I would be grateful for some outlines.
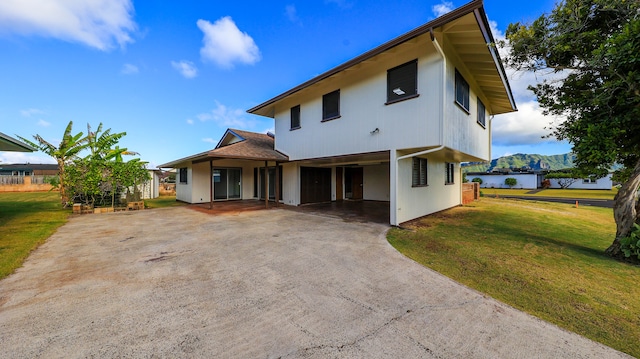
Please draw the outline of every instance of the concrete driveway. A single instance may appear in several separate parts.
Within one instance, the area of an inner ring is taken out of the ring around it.
[[[278,209],[213,216],[184,208],[166,209],[75,217],[38,249],[16,273],[0,282],[0,347],[4,358],[410,358],[626,358],[623,354],[558,328],[477,293],[411,261],[394,250],[384,239],[385,225],[342,221],[338,218]]]

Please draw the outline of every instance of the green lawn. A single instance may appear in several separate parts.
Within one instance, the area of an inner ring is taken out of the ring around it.
[[[484,198],[467,206],[455,208],[409,223],[411,230],[391,229],[388,234],[388,241],[403,254],[455,280],[538,317],[634,356],[640,356],[638,341],[640,337],[640,288],[638,282],[640,267],[614,261],[602,254],[614,237],[615,227],[611,209],[588,207],[575,208],[570,205]]]
[[[35,193],[0,193],[0,235],[0,279],[6,277],[19,267],[31,252],[41,244],[61,226],[65,223],[72,210],[61,208],[58,192],[37,192]]]
[[[145,206],[147,208],[153,209],[154,208],[159,208],[179,206],[185,205],[185,203],[176,201],[176,196],[174,195],[172,196],[161,196],[154,199],[148,199],[144,200]]]
[[[480,188],[481,192],[485,195],[493,196],[496,195],[500,196],[509,195],[522,196],[543,197],[547,197],[589,199],[613,199],[617,192],[616,188],[609,190],[595,190],[573,189],[546,189],[534,194],[528,194],[533,190],[527,189],[506,189]]]

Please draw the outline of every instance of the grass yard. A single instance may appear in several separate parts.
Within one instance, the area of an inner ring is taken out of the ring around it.
[[[455,208],[411,222],[407,225],[411,230],[391,229],[388,234],[388,241],[402,253],[416,261],[457,281],[526,312],[636,357],[640,357],[640,314],[640,288],[638,282],[640,267],[614,261],[603,254],[616,232],[611,209],[588,207],[575,208],[565,204],[484,198],[467,206]]]
[[[148,199],[144,200],[145,206],[147,208],[153,209],[154,208],[162,208],[167,207],[182,206],[186,203],[176,201],[176,195],[170,196],[161,196],[154,199]]]
[[[62,225],[66,222],[67,218],[71,212],[71,209],[63,209],[60,204],[58,192],[37,192],[33,193],[0,193],[0,235],[0,279],[6,277],[19,267],[32,251],[40,245]]]
[[[546,189],[534,194],[527,194],[533,190],[527,189],[506,189],[480,188],[481,192],[485,195],[493,196],[497,194],[499,196],[509,195],[518,196],[545,197],[589,199],[603,199],[612,200],[617,193],[618,190],[615,188],[611,190],[595,190],[573,189]]]

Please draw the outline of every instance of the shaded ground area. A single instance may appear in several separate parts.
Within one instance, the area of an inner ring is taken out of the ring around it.
[[[377,201],[353,201],[345,200],[322,203],[310,204],[299,206],[291,206],[282,204],[278,204],[277,208],[300,212],[340,218],[345,221],[362,222],[370,222],[384,224],[389,224],[389,202]],[[204,213],[213,214],[238,214],[242,212],[276,208],[275,203],[256,200],[241,200],[236,201],[228,201],[214,202],[212,207],[209,203],[189,205],[192,208]]]
[[[164,209],[74,217],[31,256],[19,271],[0,282],[0,344],[5,358],[131,357],[342,358],[624,358],[628,356],[524,314],[456,283],[400,255],[385,241],[386,226],[280,209],[232,212],[210,215],[184,207]]]

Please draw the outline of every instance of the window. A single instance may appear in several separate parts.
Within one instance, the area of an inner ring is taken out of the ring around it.
[[[588,178],[584,178],[583,181],[584,184],[595,184],[597,183],[597,179],[594,177],[590,177]]]
[[[485,118],[486,110],[484,105],[480,99],[478,97],[477,102],[477,112],[478,110],[477,117],[477,123],[481,125],[482,127],[486,127]]]
[[[445,174],[446,172],[445,184],[454,184],[454,174],[455,164],[453,163],[445,163],[446,169]]]
[[[428,185],[427,184],[427,159],[413,157],[412,176],[412,187],[424,186]]]
[[[182,184],[187,184],[187,169],[186,167],[184,168],[180,168],[179,171],[179,182]]]
[[[290,129],[292,130],[299,129],[300,127],[300,105],[298,105],[291,108],[291,125]]]
[[[418,96],[417,91],[417,60],[412,61],[389,70],[387,74],[387,104],[389,104]]]
[[[468,113],[470,108],[469,105],[469,85],[456,68],[455,75],[455,89],[456,95],[455,99],[456,103],[462,107]]]
[[[340,90],[336,90],[336,91],[323,95],[323,121],[327,121],[341,117],[340,116]]]

